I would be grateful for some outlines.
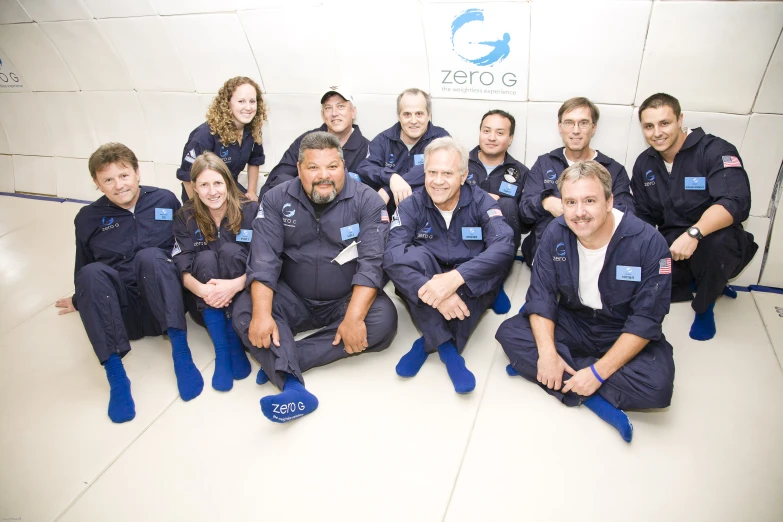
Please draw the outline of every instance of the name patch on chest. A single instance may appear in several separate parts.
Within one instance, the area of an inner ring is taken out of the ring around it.
[[[706,177],[686,177],[684,181],[684,186],[685,190],[706,190]]]
[[[482,240],[483,238],[482,233],[482,229],[479,227],[462,227],[462,240]]]
[[[616,279],[619,280],[639,282],[641,281],[641,267],[626,266],[620,265],[616,265]]]
[[[502,193],[512,197],[515,196],[518,187],[505,181],[503,181],[500,186],[499,191]]]
[[[423,165],[424,163],[424,155],[422,154],[417,154],[415,155],[414,156],[414,165]]]
[[[173,218],[173,210],[169,208],[155,208],[155,219],[158,220],[171,221]]]
[[[341,237],[343,241],[354,238],[358,237],[360,231],[360,227],[358,223],[348,226],[340,228]]]
[[[236,241],[239,242],[248,243],[252,241],[253,230],[249,229],[241,229],[239,233],[236,236]]]

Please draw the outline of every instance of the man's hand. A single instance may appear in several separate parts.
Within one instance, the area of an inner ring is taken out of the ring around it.
[[[537,380],[549,389],[560,390],[562,383],[562,377],[564,372],[574,375],[576,373],[562,358],[554,349],[551,352],[543,356],[539,354],[539,358],[537,368]]]
[[[543,208],[552,214],[556,218],[563,214],[563,208],[561,199],[554,196],[549,196],[542,201]]]
[[[674,261],[678,261],[688,259],[693,255],[698,245],[698,240],[689,236],[687,232],[683,232],[671,245],[670,250]]]
[[[76,311],[75,307],[73,306],[72,297],[62,298],[57,300],[55,304],[56,308],[61,308],[63,309],[58,311],[58,315],[62,315]]]
[[[500,197],[500,196],[495,194],[489,193],[489,196],[496,200],[497,201],[499,201]]]
[[[258,201],[258,196],[255,192],[251,192],[249,190],[246,194],[247,199],[251,201],[256,202]]]
[[[276,323],[271,315],[264,315],[258,318],[254,315],[251,320],[249,327],[248,334],[251,344],[259,348],[269,348],[273,342],[276,347],[280,347],[279,332]]]
[[[442,314],[444,318],[448,320],[455,319],[463,320],[470,315],[469,309],[461,298],[455,293],[454,293],[442,301],[437,307],[438,311]]]
[[[399,206],[400,202],[412,195],[412,190],[410,186],[400,175],[395,173],[390,178],[389,186],[395,200],[395,204]]]
[[[442,274],[436,274],[418,290],[418,296],[423,302],[437,309],[442,301],[454,293],[464,281],[457,270],[452,270]]]
[[[222,308],[228,306],[232,301],[236,293],[240,291],[243,287],[238,287],[236,280],[212,279],[205,284],[212,287],[211,292],[203,298],[207,305],[214,308]]]
[[[390,197],[389,195],[384,188],[378,189],[378,193],[383,200],[385,204],[389,204]]]
[[[563,387],[562,393],[566,393],[572,391],[582,396],[591,396],[600,388],[601,384],[596,378],[589,366],[575,373],[571,372],[573,376],[566,381]]]
[[[336,346],[342,341],[345,347],[345,351],[349,354],[358,354],[368,348],[366,324],[363,320],[352,320],[346,316],[339,326],[332,344]]]

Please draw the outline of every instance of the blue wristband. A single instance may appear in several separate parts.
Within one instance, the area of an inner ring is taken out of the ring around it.
[[[599,382],[602,384],[605,382],[598,373],[594,367],[594,365],[591,365],[590,368],[592,371],[592,372]]]

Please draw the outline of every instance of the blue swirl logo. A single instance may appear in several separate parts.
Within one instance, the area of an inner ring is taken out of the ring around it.
[[[194,238],[198,241],[202,241],[204,240],[204,236],[200,229],[197,228],[194,233]]]
[[[296,211],[295,209],[291,209],[292,206],[291,203],[288,203],[284,204],[281,210],[282,213],[284,217],[290,218],[294,216]]]
[[[546,178],[550,180],[555,180],[557,177],[557,175],[554,170],[550,169],[546,171]]]
[[[565,257],[566,255],[566,250],[565,246],[563,242],[561,242],[556,245],[555,254],[560,257]]]
[[[484,15],[482,9],[471,8],[456,16],[451,25],[451,42],[453,51],[465,61],[478,66],[491,66],[504,60],[510,54],[510,34],[505,31],[500,39],[479,41],[455,42],[456,37],[458,32],[469,24],[474,23],[484,22]],[[490,48],[488,53],[486,47]]]
[[[102,218],[101,222],[103,226],[108,226],[113,224],[114,222],[114,218],[108,217],[102,217]]]
[[[645,174],[645,179],[648,181],[654,181],[655,179],[655,175],[652,170],[648,170]]]
[[[432,227],[429,223],[428,220],[425,224],[425,226],[421,229],[420,233],[425,234],[430,234],[432,231]]]
[[[228,156],[229,152],[229,150],[227,147],[223,146],[221,146],[220,155],[220,157],[224,159]]]

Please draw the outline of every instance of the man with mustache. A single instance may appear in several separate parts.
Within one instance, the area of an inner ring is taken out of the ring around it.
[[[449,135],[445,129],[432,125],[431,120],[432,109],[430,95],[418,88],[410,88],[402,92],[397,99],[398,123],[375,137],[370,144],[368,157],[360,164],[358,173],[364,182],[381,188],[377,191],[392,209],[412,193],[411,185],[404,177],[416,165],[423,165],[423,153],[428,144],[435,139]]]
[[[742,224],[749,216],[751,201],[749,180],[736,147],[718,137],[705,133],[701,128],[691,129],[683,128],[683,116],[677,99],[665,93],[658,93],[647,98],[638,109],[643,134],[650,147],[639,155],[633,169],[632,187],[638,216],[658,229],[670,245],[671,254],[674,261],[672,302],[691,301],[695,316],[689,335],[696,340],[709,340],[715,336],[714,303],[722,295],[736,298],[736,292],[726,286],[729,280],[737,276],[752,259],[758,248],[752,235],[743,229]]]
[[[654,228],[631,213],[613,208],[612,175],[598,161],[577,162],[562,173],[557,183],[565,213],[553,221],[544,233],[533,264],[531,282],[522,312],[501,325],[496,336],[510,360],[507,372],[511,375],[521,375],[568,406],[584,405],[618,430],[625,441],[631,442],[633,428],[623,409],[665,408],[670,404],[673,390],[674,370],[672,348],[663,335],[661,325],[670,305],[671,257],[666,241]]]
[[[329,132],[338,138],[343,149],[347,174],[355,179],[359,179],[358,173],[359,165],[368,155],[369,140],[363,136],[358,125],[353,124],[356,117],[356,108],[351,92],[343,86],[331,86],[321,95],[321,117],[324,123],[318,128],[306,132],[297,138],[290,146],[283,156],[278,165],[273,168],[260,192],[259,200],[272,188],[298,176],[297,168],[299,148],[302,140],[306,135],[316,131]]]
[[[389,217],[383,201],[373,189],[346,176],[343,155],[339,139],[330,133],[320,131],[306,135],[299,146],[298,179],[289,180],[269,191],[264,197],[255,220],[247,269],[248,290],[235,302],[233,319],[235,329],[261,366],[257,382],[271,381],[283,392],[260,399],[262,412],[271,422],[286,423],[313,412],[318,406],[318,399],[304,387],[303,372],[364,351],[381,351],[389,346],[396,332],[397,314],[393,304],[383,291],[383,252],[389,228]],[[319,328],[317,332],[298,341],[293,340],[296,333]]]
[[[594,160],[603,165],[612,175],[612,191],[615,206],[623,210],[633,210],[633,202],[630,190],[630,180],[624,167],[613,159],[590,147],[590,142],[596,131],[600,110],[588,99],[581,96],[564,101],[558,112],[558,131],[565,146],[539,156],[526,178],[520,205],[521,221],[534,229],[522,242],[522,252],[529,267],[533,262],[538,245],[546,228],[554,219],[563,214],[563,207],[556,181],[563,170],[578,161]]]

